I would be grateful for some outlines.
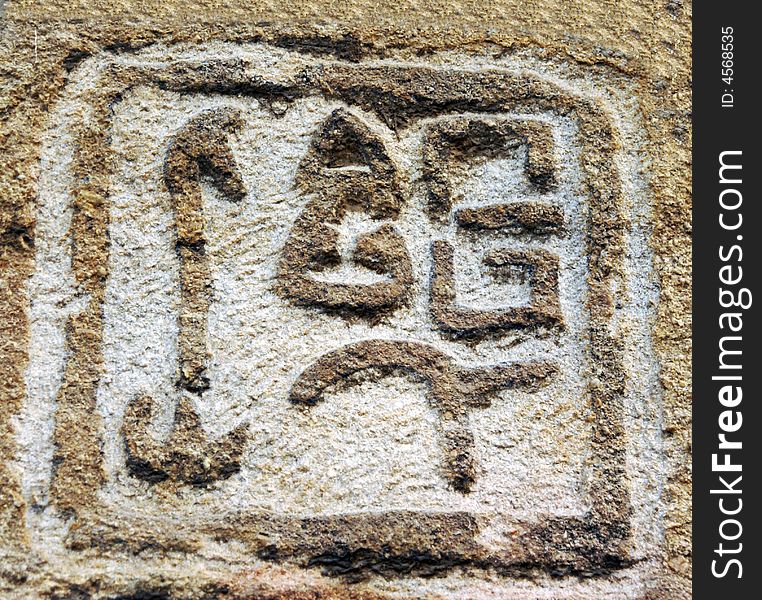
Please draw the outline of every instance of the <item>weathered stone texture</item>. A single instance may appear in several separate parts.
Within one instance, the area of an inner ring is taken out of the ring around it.
[[[0,596],[14,598],[688,598],[690,588],[690,4],[677,1],[403,2],[381,7],[373,2],[171,2],[12,0],[2,8],[0,48],[0,311]]]

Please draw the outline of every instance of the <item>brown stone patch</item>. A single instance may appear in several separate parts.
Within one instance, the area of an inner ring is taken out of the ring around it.
[[[458,225],[467,229],[482,230],[499,230],[514,234],[529,233],[538,235],[562,232],[564,225],[564,219],[563,212],[559,207],[538,202],[514,202],[503,204],[472,208],[463,208],[456,211],[455,220]]]

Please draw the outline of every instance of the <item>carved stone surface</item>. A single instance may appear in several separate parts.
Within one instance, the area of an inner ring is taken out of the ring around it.
[[[632,76],[530,51],[501,54],[460,50],[354,56],[264,37],[226,39],[222,34],[175,44],[154,43],[84,52],[66,66],[66,80],[40,129],[39,170],[33,201],[34,238],[26,287],[28,330],[22,392],[9,440],[23,535],[11,554],[78,573],[50,586],[41,575],[5,587],[49,597],[125,597],[314,597],[538,597],[680,597],[682,587],[664,574],[668,472],[662,429],[665,407],[653,332],[659,293],[650,238],[655,195],[645,175],[647,136]],[[169,566],[179,557],[227,575],[200,575],[195,583]],[[97,556],[109,564],[81,569]]]

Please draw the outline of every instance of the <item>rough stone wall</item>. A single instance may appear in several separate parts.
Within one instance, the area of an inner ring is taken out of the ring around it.
[[[11,0],[3,4],[0,43],[0,278],[0,596],[12,598],[686,598],[690,593],[690,4],[678,1],[403,2],[381,7],[372,2],[43,2]]]

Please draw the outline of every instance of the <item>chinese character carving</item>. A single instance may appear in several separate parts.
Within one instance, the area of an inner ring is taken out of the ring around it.
[[[284,297],[298,305],[370,317],[406,304],[413,284],[412,262],[404,240],[393,224],[405,202],[400,173],[381,138],[360,117],[344,109],[336,109],[323,121],[297,171],[296,184],[306,198],[306,205],[293,226],[280,258],[277,288]],[[178,384],[186,395],[177,403],[173,431],[162,445],[147,432],[153,417],[153,401],[147,395],[134,399],[127,408],[123,428],[130,472],[152,483],[167,479],[197,485],[228,477],[239,469],[247,429],[242,425],[217,441],[208,441],[193,406],[209,387],[206,321],[209,308],[211,275],[205,246],[201,178],[206,177],[231,202],[240,202],[247,194],[226,139],[243,124],[235,111],[213,109],[195,118],[174,138],[166,158],[165,181],[173,203],[181,271],[181,305],[178,347],[180,359]],[[493,394],[504,389],[535,389],[548,381],[558,367],[547,361],[468,368],[458,366],[448,355],[424,343],[378,339],[354,343],[323,355],[302,373],[291,389],[291,402],[311,406],[323,397],[326,388],[360,371],[375,368],[384,373],[398,369],[416,374],[428,382],[441,429],[445,476],[455,490],[470,492],[477,472],[473,453],[474,439],[468,424],[468,409],[489,406]],[[454,250],[450,242],[439,239],[431,243],[430,311],[434,327],[457,337],[481,337],[491,333],[561,326],[563,322],[558,295],[558,258],[544,249],[491,249],[482,262],[497,276],[531,286],[529,305],[490,310],[463,307],[456,304]],[[438,121],[425,132],[422,149],[423,178],[428,187],[429,214],[434,221],[448,218],[454,207],[449,172],[454,162],[474,155],[493,157],[519,145],[527,146],[526,172],[531,183],[541,191],[554,187],[556,179],[550,127],[539,122],[467,118]],[[454,221],[461,228],[499,230],[508,235],[550,235],[563,230],[563,213],[557,205],[535,202],[513,202],[455,210]],[[362,211],[378,226],[357,236],[350,261],[385,278],[372,284],[320,280],[316,275],[342,263],[338,227],[351,211]]]
[[[457,306],[455,299],[455,281],[452,245],[444,241],[437,241],[432,244],[433,268],[431,288],[431,313],[438,327],[447,332],[463,336],[482,336],[491,332],[508,330],[558,326],[562,323],[558,294],[558,258],[544,249],[522,250],[498,249],[492,251],[484,257],[483,263],[496,273],[504,275],[508,279],[525,283],[528,279],[531,289],[530,305],[493,310],[479,310]]]
[[[403,204],[399,173],[378,136],[356,116],[338,108],[319,128],[297,174],[297,186],[310,196],[285,245],[279,273],[282,294],[300,304],[370,313],[402,305],[412,282],[411,261],[401,235],[388,223],[357,240],[354,262],[390,276],[391,282],[361,285],[316,282],[308,273],[339,264],[336,228],[352,206],[365,211],[374,219],[397,218]],[[450,357],[429,345],[416,342],[378,339],[354,343],[323,355],[301,374],[291,389],[291,402],[310,406],[322,399],[326,388],[366,369],[403,370],[426,379],[431,389],[431,401],[439,415],[446,478],[454,489],[467,494],[475,481],[474,439],[468,423],[468,409],[489,406],[493,394],[503,389],[536,388],[557,372],[552,362],[495,365],[472,369],[458,366]],[[433,241],[430,307],[434,325],[446,333],[464,337],[476,337],[509,330],[561,326],[562,318],[558,294],[558,258],[544,249],[521,250],[497,249],[484,256],[484,264],[506,279],[528,282],[532,288],[530,305],[485,311],[456,306],[453,248],[449,241]],[[447,219],[453,204],[449,172],[453,162],[470,154],[497,156],[519,145],[528,146],[526,170],[530,181],[540,190],[549,190],[556,182],[552,135],[548,125],[536,121],[449,119],[431,126],[423,138],[423,178],[428,186],[429,213],[434,220]],[[563,230],[563,213],[558,206],[534,202],[516,202],[456,211],[455,222],[463,228],[501,230],[510,234],[550,234]]]
[[[509,119],[489,119],[464,117],[443,120],[432,125],[428,130],[423,143],[423,178],[427,185],[429,208],[435,218],[446,219],[453,205],[453,191],[449,173],[455,164],[475,157],[496,158],[505,156],[507,152],[521,145],[527,146],[526,173],[529,180],[539,191],[546,192],[556,185],[556,170],[553,149],[553,140],[551,128],[543,122]],[[476,225],[482,222],[489,228],[513,228],[533,230],[557,230],[561,225],[561,216],[554,208],[538,209],[520,206],[512,208],[505,208],[495,213],[495,208],[470,210],[466,221]],[[463,217],[456,216],[456,220],[460,223]],[[493,219],[485,218],[492,213]]]

